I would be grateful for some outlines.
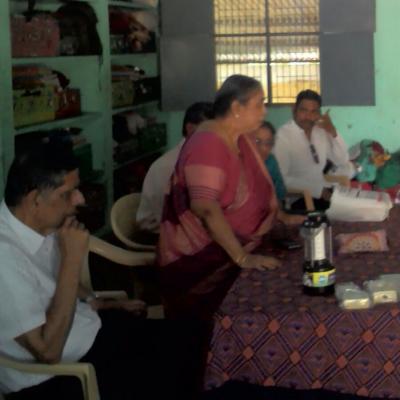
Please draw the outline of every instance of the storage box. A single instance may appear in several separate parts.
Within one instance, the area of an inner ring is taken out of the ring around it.
[[[130,80],[123,80],[119,81],[112,81],[112,107],[115,108],[127,106],[132,105],[134,101],[134,93],[133,82]]]
[[[59,52],[60,32],[57,20],[48,13],[41,13],[36,15],[29,21],[22,15],[13,15],[11,18],[12,55],[14,57],[56,56]]]
[[[123,142],[116,146],[114,155],[114,159],[117,164],[122,164],[139,155],[140,153],[140,145],[138,137],[134,136],[129,140]]]
[[[140,145],[140,149],[142,153],[153,151],[165,146],[167,142],[167,133],[166,124],[159,123],[161,124],[156,124],[150,125],[140,130],[139,139]]]
[[[130,47],[129,49],[129,44],[126,39],[125,35],[114,35],[110,34],[110,50],[111,54],[114,54],[129,53]]]
[[[149,78],[144,78],[134,82],[135,92],[135,104],[139,104],[141,103],[160,100],[160,95],[161,91],[160,86],[160,77],[151,77]]]
[[[81,114],[81,110],[80,91],[79,89],[73,89],[67,88],[62,91],[57,93],[56,98],[56,118],[59,119],[71,117],[76,116]]]
[[[14,121],[14,126],[19,127],[54,120],[55,116],[56,105],[55,94],[53,86],[44,86],[31,91],[25,90],[14,90],[13,93]]]

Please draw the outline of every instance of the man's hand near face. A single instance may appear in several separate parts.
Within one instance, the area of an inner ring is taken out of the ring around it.
[[[329,114],[329,110],[328,110],[316,121],[315,125],[323,129],[327,132],[334,138],[338,135],[337,134],[335,126],[334,126]]]
[[[88,249],[89,234],[82,224],[77,221],[75,217],[68,217],[58,231],[59,246],[60,254],[60,268],[54,295],[46,312],[46,322],[42,325],[16,338],[17,342],[33,354],[37,360],[44,362],[52,363],[60,361],[65,343],[67,339],[74,316],[78,294],[80,274]]]
[[[83,224],[79,223],[74,216],[73,216],[65,218],[66,219],[58,232],[60,253],[61,259],[68,260],[68,265],[74,266],[80,270],[84,260],[88,251],[89,233],[85,228]]]

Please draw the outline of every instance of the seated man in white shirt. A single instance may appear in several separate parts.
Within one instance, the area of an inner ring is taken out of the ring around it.
[[[186,139],[192,135],[200,123],[212,117],[212,103],[204,102],[198,102],[193,104],[186,110],[182,126],[183,139],[177,145],[155,161],[150,167],[144,180],[141,196],[140,204],[136,216],[137,222],[141,230],[151,232],[158,233],[162,213],[165,189],[171,176],[181,149]],[[139,236],[136,240],[140,241]]]
[[[331,194],[331,184],[324,180],[324,171],[328,160],[335,165],[337,175],[346,175],[350,177],[354,174],[354,170],[350,162],[346,145],[333,124],[328,111],[322,115],[320,110],[322,103],[321,95],[311,90],[304,90],[297,95],[293,111],[293,120],[289,121],[277,131],[274,153],[278,161],[285,184],[287,188],[308,189],[313,197],[316,209],[325,209],[329,207],[329,201]],[[292,209],[305,209],[304,201],[301,199],[292,205]]]
[[[0,207],[0,309],[0,353],[18,360],[49,363],[82,361],[94,363],[102,399],[129,399],[138,394],[148,393],[151,387],[151,377],[167,391],[167,371],[174,370],[170,360],[178,353],[173,341],[166,343],[163,338],[168,337],[168,330],[161,331],[157,321],[138,319],[129,311],[142,312],[145,306],[143,302],[133,300],[119,301],[106,301],[98,299],[79,283],[81,270],[88,250],[89,233],[75,218],[76,208],[84,203],[84,198],[79,189],[79,175],[76,162],[71,149],[64,144],[48,143],[16,158],[9,171],[3,200]],[[7,393],[9,399],[83,399],[79,380],[73,377],[57,377],[24,373],[11,369],[0,367],[0,393]],[[170,346],[176,350],[166,354]],[[170,335],[170,340],[177,332]],[[151,321],[151,326],[145,329]]]

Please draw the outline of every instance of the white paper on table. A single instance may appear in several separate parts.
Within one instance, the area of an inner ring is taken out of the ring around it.
[[[327,215],[331,220],[348,221],[382,221],[386,219],[392,206],[392,202],[388,193],[373,191],[366,191],[354,188],[348,188],[341,186],[336,186],[332,195],[330,208],[327,211]]]

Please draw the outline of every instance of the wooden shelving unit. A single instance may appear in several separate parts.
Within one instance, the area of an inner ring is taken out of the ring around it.
[[[112,138],[112,117],[117,112],[130,110],[142,106],[136,105],[116,110],[112,110],[111,85],[111,63],[129,64],[136,65],[146,70],[149,76],[157,75],[158,70],[156,53],[139,53],[115,55],[110,53],[109,6],[125,7],[135,9],[152,9],[139,2],[129,2],[101,0],[85,0],[93,7],[98,20],[97,29],[102,45],[102,55],[91,55],[12,58],[11,46],[10,18],[3,18],[0,27],[0,138],[0,192],[3,193],[5,176],[14,157],[15,149],[15,136],[35,131],[69,127],[81,127],[84,135],[92,145],[93,153],[93,168],[97,170],[103,170],[107,194],[107,216],[113,201],[113,178],[114,162],[112,156],[113,143]],[[42,64],[64,73],[70,81],[70,87],[80,89],[82,114],[75,117],[57,120],[15,128],[14,124],[13,109],[12,65]],[[26,0],[5,0],[0,2],[0,16],[10,16],[14,13],[19,13],[28,6]],[[53,11],[65,3],[58,0],[38,0],[35,9]],[[143,107],[153,107],[157,111],[157,102],[150,102]]]

